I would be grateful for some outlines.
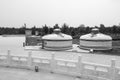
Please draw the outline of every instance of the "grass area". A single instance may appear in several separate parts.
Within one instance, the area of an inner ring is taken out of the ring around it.
[[[112,42],[113,49],[110,51],[102,51],[106,54],[115,55],[119,55],[120,57],[120,40],[117,40]]]
[[[96,54],[103,54],[112,55],[116,55],[120,56],[120,40],[113,40],[112,43],[113,49],[108,51],[109,50],[105,51],[95,51]],[[79,42],[79,39],[74,39],[73,42],[73,44],[79,44],[80,40]]]
[[[79,41],[80,43],[79,39],[73,39],[73,44],[78,44],[79,46]]]

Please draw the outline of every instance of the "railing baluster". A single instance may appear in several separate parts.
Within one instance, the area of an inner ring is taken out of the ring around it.
[[[114,59],[111,60],[111,65],[110,74],[111,80],[116,80],[115,77],[116,77],[116,73],[115,64],[116,60]]]
[[[54,72],[54,69],[56,69],[56,66],[55,55],[53,52],[51,55],[50,67],[51,65],[51,72]]]
[[[9,67],[11,65],[11,61],[10,50],[8,50],[7,55],[7,63]]]
[[[29,68],[32,67],[32,52],[30,51],[28,55],[28,64]]]

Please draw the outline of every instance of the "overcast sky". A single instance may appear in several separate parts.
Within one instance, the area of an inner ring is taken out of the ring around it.
[[[61,26],[64,23],[68,24],[68,25],[77,27],[78,26],[81,24],[85,24],[87,26],[95,26],[95,25],[99,26],[100,23],[107,25],[105,26],[118,25],[120,22],[120,0],[0,0],[0,26],[17,27],[21,27],[25,22],[27,25],[27,27],[32,27],[35,25],[39,27],[46,24],[49,26],[52,26],[57,23]]]

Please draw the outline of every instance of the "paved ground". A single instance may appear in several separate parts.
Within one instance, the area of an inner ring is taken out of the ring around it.
[[[0,80],[80,80],[78,79],[77,78],[65,75],[51,73],[40,71],[42,72],[36,72],[29,70],[20,69],[16,69],[10,68],[0,67]]]

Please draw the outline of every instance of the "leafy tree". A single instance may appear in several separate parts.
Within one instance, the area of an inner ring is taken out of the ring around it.
[[[100,24],[100,32],[105,33],[105,28],[104,24]]]
[[[30,29],[32,29],[32,34],[35,35],[36,27],[37,26],[34,26]]]
[[[55,29],[59,28],[59,25],[57,24],[56,23],[53,27],[53,29]]]
[[[63,24],[61,29],[63,33],[68,34],[70,34],[69,27],[68,25],[64,23],[65,24]]]
[[[53,33],[53,28],[49,28],[49,34]]]
[[[91,31],[91,27],[87,26],[86,26],[83,24],[79,25],[81,26],[75,27],[70,27],[65,23],[60,27],[58,26],[60,25],[56,24],[52,27],[46,25],[46,24],[43,26],[38,28],[35,26],[34,26],[31,28],[26,28],[26,25],[25,22],[23,26],[19,28],[11,27],[12,28],[8,27],[0,27],[0,35],[7,34],[25,34],[25,30],[27,29],[32,30],[32,34],[35,34],[35,31],[39,31],[39,35],[43,36],[44,35],[53,33],[53,29],[60,28],[61,29],[61,33],[62,31],[63,33],[71,35],[74,39],[79,39],[80,36],[84,34],[92,32]],[[105,33],[111,35],[116,37],[114,38],[119,38],[120,32],[120,25],[115,25],[107,27],[103,24],[100,24],[99,30],[101,31],[99,32]],[[96,25],[95,27],[97,27]]]
[[[42,27],[42,35],[45,35],[49,33],[49,30],[47,25],[45,24],[46,25]]]

